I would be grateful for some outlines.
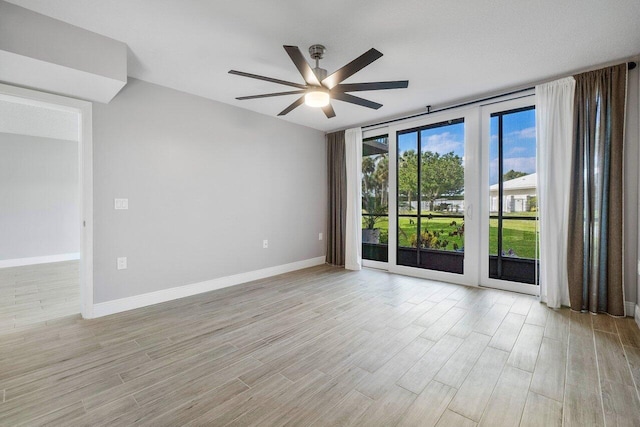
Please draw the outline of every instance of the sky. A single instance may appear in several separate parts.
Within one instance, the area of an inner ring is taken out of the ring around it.
[[[536,172],[536,153],[535,110],[532,109],[503,116],[503,173],[513,170],[530,174]],[[498,117],[492,117],[490,126],[491,140],[489,149],[490,161],[489,178],[491,186],[498,182]]]
[[[513,170],[529,174],[536,172],[535,109],[504,115],[503,118],[503,160],[503,173]],[[464,123],[459,123],[421,131],[422,145],[423,151],[430,151],[442,154],[453,152],[464,159]],[[497,159],[498,153],[498,117],[492,117],[490,127],[491,137],[489,149],[490,164],[489,175],[490,185],[497,183],[498,175],[498,163]],[[400,155],[407,150],[417,150],[417,132],[398,135],[398,150]]]
[[[464,123],[457,123],[459,124],[448,125],[421,131],[422,146],[422,150],[436,152],[440,154],[445,154],[451,152],[464,158]],[[417,132],[400,135],[398,139],[398,147],[400,156],[405,150],[417,150]]]

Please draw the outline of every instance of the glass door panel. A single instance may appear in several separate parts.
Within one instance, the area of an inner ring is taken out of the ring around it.
[[[418,227],[418,146],[418,132],[410,132],[397,135],[398,158],[397,175],[397,246],[397,265],[417,266],[418,262],[415,254],[417,245]]]
[[[537,284],[538,273],[538,232],[537,209],[536,162],[535,109],[533,105],[512,110],[496,112],[490,115],[489,164],[489,273],[489,278],[529,284]]]
[[[388,262],[388,210],[389,198],[388,183],[389,159],[388,138],[387,135],[363,139],[362,162],[362,259],[381,262]]]
[[[463,274],[464,266],[464,179],[465,173],[464,166],[465,132],[464,119],[455,119],[397,133],[397,265]]]

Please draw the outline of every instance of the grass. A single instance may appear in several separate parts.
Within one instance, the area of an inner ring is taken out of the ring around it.
[[[511,250],[516,257],[536,259],[537,232],[536,227],[538,222],[530,220],[504,219],[503,224],[503,250],[506,255]],[[448,241],[447,250],[454,250],[454,242],[460,248],[464,248],[464,238],[459,236],[450,236],[449,233],[455,231],[462,221],[456,218],[435,218],[429,219],[422,218],[421,231],[440,232],[440,238]],[[416,220],[412,218],[400,217],[399,222],[400,231],[399,238],[399,246],[411,247],[411,238],[416,235],[417,227]],[[490,254],[497,255],[497,219],[490,219],[489,242]],[[388,229],[388,218],[380,218],[375,227],[381,229],[381,239],[383,243],[387,243]],[[536,216],[535,212],[529,213],[518,213],[517,216]],[[452,221],[456,221],[456,225],[451,225]]]

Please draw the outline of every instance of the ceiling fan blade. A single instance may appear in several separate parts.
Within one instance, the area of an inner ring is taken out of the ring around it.
[[[327,118],[332,118],[336,115],[334,110],[331,104],[326,105],[328,106],[322,107],[323,112],[324,112]]]
[[[317,77],[297,46],[291,46],[283,45],[284,48],[300,73],[303,77],[306,83],[310,85],[320,86],[320,82]]]
[[[332,92],[331,95],[332,98],[335,99],[354,104],[378,110],[383,105],[378,103],[348,94],[341,92]]]
[[[272,78],[244,72],[233,70],[229,70],[229,74],[237,75],[265,81],[295,87],[301,89],[306,89],[306,85],[286,81]]]
[[[375,49],[371,49],[325,78],[321,83],[330,90],[346,79],[371,63],[383,56],[383,54]]]
[[[341,84],[338,85],[333,88],[333,91],[347,92],[356,91],[366,91],[379,90],[394,89],[407,88],[409,82],[405,80],[403,81],[373,82],[365,83]]]
[[[273,93],[257,95],[249,96],[238,97],[235,99],[239,100],[243,100],[254,99],[270,97],[288,95],[305,93],[307,91],[303,90],[298,90],[294,91],[289,91],[285,92]]]
[[[304,103],[304,94],[281,112],[277,116],[282,116],[287,114],[296,108]]]

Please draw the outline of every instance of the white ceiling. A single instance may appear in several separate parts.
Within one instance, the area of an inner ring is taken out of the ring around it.
[[[403,114],[423,111],[426,105],[436,106],[471,97],[520,86],[640,54],[640,0],[467,0],[447,1],[425,0],[315,0],[232,0],[10,0],[15,4],[127,43],[129,47],[129,76],[273,116],[296,99],[296,95],[265,99],[236,101],[237,96],[286,91],[293,88],[226,74],[232,69],[303,83],[302,79],[281,45],[298,45],[306,57],[308,45],[316,43],[324,44],[328,50],[321,66],[331,72],[373,47],[385,55],[346,81],[357,82],[409,79],[409,89],[367,92],[357,94],[385,105],[377,111],[337,101],[333,102],[337,117],[328,120],[320,110],[302,106],[285,116],[285,120],[325,131],[378,121]]]

